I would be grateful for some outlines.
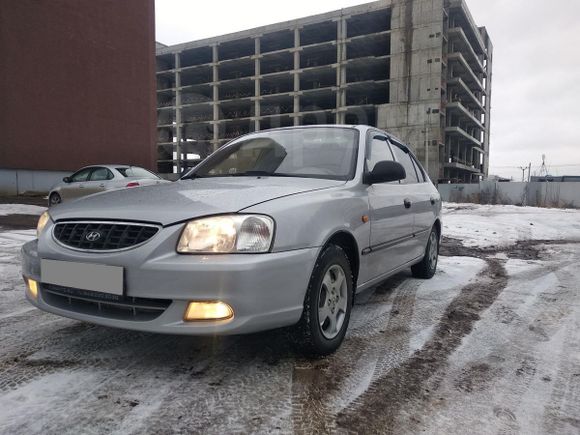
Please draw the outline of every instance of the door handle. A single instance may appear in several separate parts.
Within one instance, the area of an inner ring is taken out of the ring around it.
[[[100,186],[99,187],[103,188],[106,186],[102,183],[98,185]]]
[[[404,205],[406,209],[407,207],[407,209],[411,208],[412,204],[412,202],[408,199],[404,199]]]

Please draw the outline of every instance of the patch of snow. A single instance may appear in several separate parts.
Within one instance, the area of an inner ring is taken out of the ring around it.
[[[567,239],[580,240],[580,210],[556,209],[529,207],[520,207],[509,205],[489,205],[467,204],[444,203],[442,212],[443,216],[443,235],[449,237],[461,240],[464,246],[471,247],[500,247],[512,245],[521,240],[563,240]]]
[[[0,216],[3,216],[15,214],[35,215],[39,215],[46,211],[46,207],[37,206],[33,205],[21,204],[0,204]]]
[[[36,310],[36,308],[32,306],[31,306],[17,310],[14,310],[8,313],[4,314],[0,314],[0,320],[4,320],[5,319],[22,315],[34,310]]]
[[[87,370],[75,372],[59,372],[45,375],[26,384],[22,385],[17,389],[0,395],[0,422],[2,422],[2,431],[6,433],[18,433],[18,425],[26,422],[27,429],[37,433],[43,432],[43,419],[38,417],[45,415],[47,408],[61,402],[58,406],[62,408],[65,404],[60,400],[69,393],[74,399],[84,393],[78,386],[90,384],[95,376],[92,372]]]
[[[3,250],[11,248],[18,248],[28,241],[34,240],[36,237],[36,230],[16,230],[14,231],[8,231],[0,232],[0,250]]]

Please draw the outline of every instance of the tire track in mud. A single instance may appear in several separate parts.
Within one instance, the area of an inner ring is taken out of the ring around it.
[[[117,361],[131,357],[118,350],[124,346],[147,342],[151,335],[144,333],[138,333],[131,331],[120,331],[78,322],[56,329],[48,336],[41,336],[30,342],[23,341],[21,351],[0,360],[0,393],[15,389],[38,378],[60,371],[66,368],[67,372],[89,369],[97,369],[106,365],[111,358]],[[109,351],[114,354],[108,356]]]
[[[393,301],[391,309],[382,315],[370,318],[366,316],[363,309],[363,322],[358,321],[358,326],[348,334],[347,338],[338,352],[324,359],[313,361],[299,360],[294,367],[292,377],[292,420],[294,433],[328,433],[336,430],[336,413],[352,404],[373,380],[405,360],[409,353],[410,328],[417,289],[422,281],[404,280],[404,276],[397,275],[380,286],[369,302],[360,308],[370,304]],[[397,287],[391,290],[393,284]]]
[[[411,403],[418,403],[432,400],[432,390],[426,388],[428,381],[436,387],[441,369],[445,368],[448,357],[461,343],[463,337],[469,334],[480,317],[480,313],[490,307],[506,286],[508,280],[506,271],[501,260],[486,258],[487,266],[478,276],[476,281],[464,287],[458,296],[449,304],[429,341],[402,364],[393,368],[375,381],[365,393],[360,396],[354,405],[338,414],[337,419],[338,428],[351,432],[357,432],[364,427],[365,433],[394,433],[398,431],[396,425],[398,416]]]
[[[183,347],[170,362],[171,374],[155,373],[172,384],[170,391],[160,399],[160,406],[147,416],[146,433],[164,433],[169,426],[172,432],[187,433],[241,433],[290,432],[289,422],[290,408],[289,394],[290,386],[288,380],[293,362],[291,347],[284,338],[285,331],[273,331],[244,337],[224,337],[213,347],[214,341],[207,338],[208,346],[203,351],[189,352],[182,338]],[[148,363],[154,368],[158,362]],[[139,376],[150,376],[141,372]]]
[[[509,263],[509,285],[496,302],[485,314],[475,332],[464,339],[462,345],[449,360],[449,369],[445,371],[443,381],[437,393],[441,401],[431,401],[412,408],[398,423],[412,415],[425,415],[425,423],[416,428],[416,432],[422,429],[432,434],[453,432],[454,422],[461,421],[475,433],[535,433],[547,422],[544,415],[554,416],[546,407],[555,385],[563,386],[565,400],[554,407],[559,421],[580,415],[578,403],[579,384],[574,395],[572,389],[570,360],[559,356],[569,352],[573,355],[578,352],[579,339],[564,339],[563,334],[575,331],[573,307],[577,308],[575,291],[578,287],[570,272],[579,261],[578,252],[571,256],[563,254],[565,248],[556,255],[548,249],[540,251],[541,261],[518,261]],[[563,425],[544,429],[541,433],[570,433],[572,421],[566,420]],[[507,320],[501,315],[506,307],[510,307],[511,313]],[[561,364],[568,365],[562,370]]]
[[[543,432],[548,433],[580,433],[580,361],[576,360],[561,360],[558,364],[555,375],[551,380],[553,384],[551,394],[544,408],[543,421]],[[566,351],[572,354],[580,354],[580,340],[577,333],[580,328],[580,309],[576,304],[569,315],[576,320],[566,330],[564,336],[564,344]],[[575,276],[567,270],[561,270],[557,274],[563,288],[577,292],[579,287]]]
[[[480,258],[487,262],[487,267],[478,276],[476,281],[463,288],[458,296],[450,303],[429,342],[403,364],[391,370],[384,376],[374,382],[352,407],[338,414],[337,424],[340,429],[350,432],[358,432],[361,428],[365,428],[365,433],[395,433],[401,431],[397,426],[398,419],[409,405],[431,402],[443,375],[442,371],[447,364],[447,359],[461,343],[463,337],[470,334],[481,313],[492,305],[507,285],[508,279],[507,273],[503,265],[504,261],[490,256],[500,253],[506,253],[508,258],[527,260],[538,260],[544,249],[541,245],[562,245],[579,242],[567,240],[525,240],[506,247],[472,248],[463,246],[459,240],[445,238],[441,251],[442,255]],[[420,423],[419,416],[414,416],[409,419],[414,423]]]

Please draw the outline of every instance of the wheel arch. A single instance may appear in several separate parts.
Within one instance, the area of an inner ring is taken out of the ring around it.
[[[353,294],[355,293],[359,274],[360,264],[360,257],[358,244],[354,236],[346,230],[338,230],[331,235],[322,246],[321,252],[323,252],[325,248],[331,244],[341,247],[345,252],[349,260],[353,277]]]
[[[435,221],[433,226],[438,232],[439,237],[441,237],[442,233],[442,227],[441,222],[439,218],[438,217]]]
[[[54,189],[49,192],[47,197],[48,207],[52,206],[51,205],[51,197],[54,195],[58,195],[62,202],[62,196],[58,190],[57,190]]]
[[[438,234],[439,243],[438,244],[438,254],[440,251],[442,234],[442,227],[441,220],[438,218],[437,218],[434,223],[433,227],[437,230]]]

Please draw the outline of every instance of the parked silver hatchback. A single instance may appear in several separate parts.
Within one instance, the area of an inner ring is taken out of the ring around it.
[[[29,302],[44,310],[63,316],[107,326],[172,334],[238,334],[291,326],[296,343],[307,353],[322,355],[336,351],[345,336],[355,295],[410,266],[415,277],[430,278],[435,274],[441,233],[440,196],[418,161],[401,141],[382,131],[366,126],[338,126],[334,125],[275,129],[242,136],[218,150],[178,182],[130,190],[117,190],[54,207],[39,218],[38,239],[23,246],[23,269]]]

